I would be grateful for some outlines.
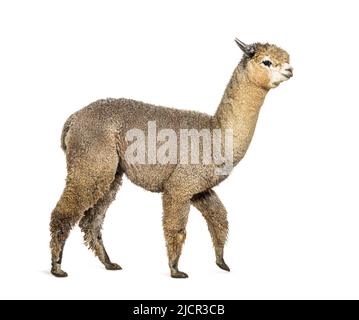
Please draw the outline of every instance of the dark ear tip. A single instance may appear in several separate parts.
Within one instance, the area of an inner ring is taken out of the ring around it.
[[[244,53],[247,57],[252,58],[255,54],[255,49],[253,45],[248,45],[242,42],[242,41],[237,38],[235,38],[235,41],[236,43]]]
[[[236,43],[241,47],[241,46],[246,47],[247,45],[239,39],[236,37],[235,40]]]

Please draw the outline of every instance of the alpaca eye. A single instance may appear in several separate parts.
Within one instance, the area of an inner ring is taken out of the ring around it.
[[[266,60],[262,62],[265,66],[270,67],[272,66],[272,62],[268,60]]]

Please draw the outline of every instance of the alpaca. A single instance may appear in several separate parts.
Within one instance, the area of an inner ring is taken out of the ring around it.
[[[214,247],[216,263],[221,269],[231,271],[224,260],[223,253],[228,231],[227,212],[213,188],[229,176],[216,174],[217,164],[208,164],[154,163],[134,164],[126,161],[126,149],[130,146],[125,134],[134,127],[146,132],[149,121],[156,121],[157,128],[169,128],[177,132],[184,128],[219,130],[232,129],[233,166],[238,164],[245,154],[253,136],[259,112],[269,90],[292,77],[293,73],[288,53],[275,45],[256,43],[248,45],[237,39],[237,43],[244,55],[235,69],[214,117],[203,113],[161,107],[127,99],[108,99],[96,101],[70,116],[64,126],[61,138],[61,145],[66,155],[68,173],[64,190],[51,215],[50,229],[51,233],[52,274],[58,277],[66,277],[67,273],[60,269],[65,242],[73,226],[78,223],[84,234],[85,242],[108,270],[121,270],[120,266],[110,260],[103,243],[101,229],[107,209],[113,200],[121,184],[123,173],[129,180],[147,190],[162,193],[163,207],[163,227],[171,277],[176,278],[188,278],[187,274],[178,269],[179,260],[186,235],[186,225],[191,204],[200,211],[207,223]]]

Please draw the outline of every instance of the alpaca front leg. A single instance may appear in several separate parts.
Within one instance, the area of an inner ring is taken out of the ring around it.
[[[224,245],[227,238],[228,230],[227,212],[221,201],[215,192],[211,189],[210,189],[192,197],[191,201],[194,206],[201,212],[207,223],[208,227],[213,243],[215,250],[216,259],[216,263],[222,270],[230,271],[230,269],[226,263],[225,263],[223,255]]]
[[[190,206],[190,200],[182,200],[176,199],[176,197],[169,194],[163,194],[163,207],[164,211],[163,216],[163,226],[169,262],[171,277],[176,278],[186,278],[189,276],[187,274],[178,270],[178,266],[179,260],[184,242],[186,237],[186,230],[185,230],[188,219],[188,217]]]

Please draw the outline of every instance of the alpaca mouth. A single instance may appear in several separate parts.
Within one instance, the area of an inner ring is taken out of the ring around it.
[[[290,79],[292,76],[293,78],[293,73],[291,72],[289,73],[282,73],[282,74],[285,78]]]

